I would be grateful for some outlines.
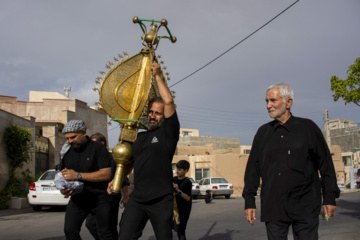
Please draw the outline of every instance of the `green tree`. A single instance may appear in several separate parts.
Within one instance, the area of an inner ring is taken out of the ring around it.
[[[350,65],[347,71],[347,79],[341,80],[343,79],[340,79],[336,76],[332,76],[330,82],[331,80],[331,90],[334,92],[333,99],[335,102],[340,98],[341,98],[345,101],[345,105],[348,103],[354,103],[358,106],[360,107],[360,58],[357,58],[354,63],[353,65]]]
[[[10,177],[14,175],[16,169],[23,167],[23,164],[31,161],[30,154],[32,148],[31,144],[32,140],[31,129],[25,128],[15,125],[11,125],[5,129],[4,134],[4,140],[6,148],[6,153],[11,162],[9,163],[10,169]]]
[[[26,197],[28,186],[35,179],[29,175],[32,173],[29,169],[21,172],[20,177],[15,176],[16,169],[21,169],[23,165],[31,160],[30,154],[32,150],[31,144],[32,140],[31,129],[20,127],[16,125],[10,125],[4,132],[4,141],[6,148],[6,154],[10,160],[9,165],[9,179],[5,187],[0,192],[0,208],[6,208],[9,200],[10,196]]]

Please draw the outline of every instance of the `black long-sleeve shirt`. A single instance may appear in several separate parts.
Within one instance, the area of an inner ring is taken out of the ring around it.
[[[245,200],[245,209],[256,208],[255,203],[255,197],[261,180],[261,221],[265,222],[277,220],[301,220],[315,217],[319,215],[321,208],[321,194],[323,194],[323,205],[336,205],[335,198],[339,197],[340,190],[338,189],[336,176],[330,152],[321,131],[312,120],[291,116],[289,120],[283,125],[274,120],[260,127],[254,138],[251,152],[248,161],[245,173],[245,186],[243,192],[243,196]],[[322,180],[320,184],[319,170]]]

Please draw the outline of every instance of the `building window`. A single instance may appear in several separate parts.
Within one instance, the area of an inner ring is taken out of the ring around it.
[[[344,167],[345,166],[352,166],[352,161],[351,156],[343,156]]]
[[[172,165],[172,169],[174,175],[175,174],[176,164],[177,163],[173,163]]]
[[[195,179],[196,181],[200,181],[201,179],[206,177],[210,177],[210,168],[201,168],[199,169],[195,169]]]
[[[190,136],[190,132],[184,131],[183,132],[183,137]]]
[[[244,149],[244,154],[250,154],[251,149]]]

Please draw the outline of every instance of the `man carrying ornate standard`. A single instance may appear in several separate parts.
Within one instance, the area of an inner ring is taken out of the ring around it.
[[[173,177],[172,166],[172,159],[175,152],[179,136],[180,126],[172,96],[168,88],[161,77],[161,72],[160,65],[154,61],[151,67],[156,81],[161,98],[159,97],[153,99],[149,102],[147,119],[148,121],[148,131],[140,132],[132,146],[133,158],[133,164],[127,165],[126,175],[130,172],[133,165],[134,171],[134,189],[130,196],[129,201],[122,215],[120,223],[120,227],[119,240],[132,240],[139,239],[148,220],[150,220],[157,240],[172,240],[173,193],[174,192],[172,181]],[[112,185],[110,182],[108,192],[110,192]]]

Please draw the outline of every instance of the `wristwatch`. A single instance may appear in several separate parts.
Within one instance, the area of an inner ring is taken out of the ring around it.
[[[81,173],[77,173],[76,179],[79,181],[81,181],[82,178]]]

